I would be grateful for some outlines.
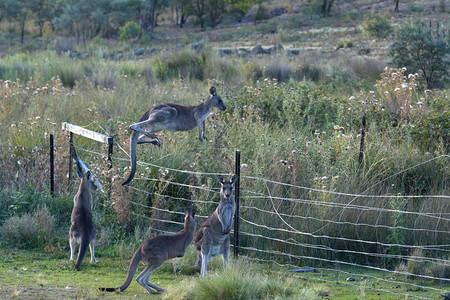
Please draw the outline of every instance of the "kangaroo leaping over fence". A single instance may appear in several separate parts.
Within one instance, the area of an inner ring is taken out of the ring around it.
[[[197,250],[197,258],[195,264],[196,268],[201,266],[201,276],[207,276],[207,262],[219,254],[223,255],[224,263],[228,263],[229,257],[230,240],[229,233],[232,227],[236,206],[232,193],[234,184],[237,180],[237,175],[234,175],[230,181],[225,180],[220,174],[218,178],[222,186],[220,193],[220,201],[218,206],[214,212],[206,219],[200,227],[195,237],[195,246]]]
[[[224,111],[226,107],[219,95],[217,95],[215,86],[209,89],[210,95],[203,102],[195,106],[185,106],[174,104],[160,104],[155,106],[143,114],[137,123],[131,124],[129,128],[133,130],[130,142],[131,171],[128,178],[121,185],[127,185],[134,177],[136,169],[136,144],[151,143],[160,146],[160,140],[152,133],[164,130],[173,131],[188,131],[198,127],[198,137],[200,141],[207,140],[205,133],[205,121],[211,112],[212,108],[216,107]],[[146,137],[151,138],[146,140]]]
[[[183,257],[187,248],[194,238],[196,228],[198,227],[198,222],[195,216],[195,212],[191,212],[190,208],[186,208],[185,215],[184,229],[178,233],[166,235],[159,235],[144,241],[142,245],[137,249],[131,261],[125,282],[119,287],[115,288],[98,288],[102,291],[110,292],[119,291],[124,291],[130,284],[137,269],[138,265],[141,260],[146,264],[146,268],[138,275],[136,279],[150,294],[156,294],[165,291],[149,281],[150,275],[167,260],[177,257]]]

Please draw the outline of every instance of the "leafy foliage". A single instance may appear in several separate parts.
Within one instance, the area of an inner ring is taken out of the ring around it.
[[[449,41],[444,32],[438,30],[434,30],[423,23],[410,23],[399,29],[394,43],[391,45],[390,54],[395,65],[399,67],[406,67],[410,72],[414,73],[420,71],[423,75],[426,81],[427,88],[432,88],[441,87],[446,83],[448,83],[450,62],[450,46]]]
[[[367,15],[362,25],[364,31],[370,36],[380,38],[385,38],[390,35],[392,31],[392,27],[390,23],[388,14],[370,13],[372,14]]]
[[[120,32],[119,39],[124,40],[134,39],[139,36],[140,30],[141,30],[139,25],[136,22],[132,21],[128,21],[124,26],[120,27]]]
[[[426,150],[431,150],[436,147],[441,143],[444,147],[446,153],[450,153],[450,105],[446,93],[437,91],[434,92],[430,91],[425,92],[426,97],[422,100],[429,102],[432,109],[417,122],[415,127],[411,129],[414,140]]]

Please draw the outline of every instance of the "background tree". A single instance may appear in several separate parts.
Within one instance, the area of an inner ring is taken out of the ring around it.
[[[51,3],[47,0],[33,0],[31,1],[30,2],[30,7],[29,7],[35,18],[35,22],[39,29],[39,36],[42,37],[44,24],[49,18],[52,11],[50,7]]]
[[[31,0],[19,0],[17,1],[18,7],[18,9],[16,17],[20,25],[21,35],[21,44],[24,44],[25,24],[26,20],[28,16],[30,4]]]
[[[225,3],[227,7],[229,12],[233,14],[234,13],[238,15],[239,17],[238,21],[240,22],[242,17],[247,13],[256,2],[255,0],[225,0]]]
[[[142,20],[142,27],[151,37],[153,34],[155,22],[155,17],[156,1],[158,0],[146,0],[144,10],[144,14]]]
[[[183,28],[184,25],[187,20],[188,16],[188,10],[186,9],[190,1],[191,0],[174,0],[173,2],[175,7],[176,15],[176,21],[178,25],[179,23],[180,28]]]
[[[0,1],[0,13],[1,19],[5,19],[8,21],[9,25],[9,30],[12,31],[12,25],[13,23],[16,19],[21,9],[21,6],[19,2],[15,0],[2,0],[4,1]]]
[[[155,8],[154,22],[154,26],[158,26],[158,19],[163,12],[167,9],[169,5],[169,1],[167,0],[159,0],[154,4],[156,5]]]
[[[219,23],[221,23],[223,16],[225,12],[225,1],[223,0],[207,0],[207,5],[209,13],[209,20],[212,27],[216,27]]]
[[[395,0],[395,7],[394,12],[399,12],[399,0]]]
[[[202,29],[205,27],[205,22],[206,4],[206,0],[191,0],[187,7],[188,13],[190,15],[195,16]]]
[[[322,14],[325,18],[326,17],[330,16],[331,9],[333,4],[335,0],[323,0],[321,8]]]
[[[449,72],[450,60],[449,62],[450,51],[449,40],[445,35],[444,30],[440,31],[439,29],[434,30],[429,26],[423,23],[414,24],[410,23],[399,29],[395,41],[391,46],[390,53],[394,64],[399,67],[406,67],[409,73],[413,73],[421,71],[426,81],[426,85],[428,89],[439,87],[449,79]]]
[[[88,34],[89,30],[91,27],[91,23],[90,16],[93,9],[92,5],[87,1],[79,0],[70,0],[60,4],[62,5],[62,14],[55,18],[54,17],[54,22],[57,29],[63,33],[68,36],[76,36],[78,44],[81,39],[85,44]]]

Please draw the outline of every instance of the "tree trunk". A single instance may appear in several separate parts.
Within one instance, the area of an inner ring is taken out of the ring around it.
[[[24,34],[25,22],[25,18],[22,19],[21,30],[21,44],[25,43],[24,42]]]
[[[329,0],[328,6],[327,9],[327,16],[330,16],[331,14],[331,8],[334,1],[335,0]]]
[[[39,37],[41,37],[42,39],[43,33],[43,28],[45,24],[45,21],[40,21],[38,22],[39,30]]]
[[[24,35],[25,27],[25,23],[27,16],[26,12],[25,14],[22,15],[21,30],[21,44],[25,43],[24,42]]]
[[[395,7],[394,12],[397,12],[395,13],[399,12],[399,0],[395,0]]]
[[[180,24],[179,22],[180,28],[184,28],[183,27],[185,23],[187,18],[185,14],[184,15],[184,10],[182,6],[180,9],[181,10],[180,15]]]
[[[155,19],[155,1],[157,0],[146,0],[147,4],[147,7],[145,15],[144,26],[144,30],[151,34],[153,34]]]
[[[329,17],[331,15],[331,11],[332,5],[334,1],[335,0],[323,0],[321,7],[321,10],[323,17]]]

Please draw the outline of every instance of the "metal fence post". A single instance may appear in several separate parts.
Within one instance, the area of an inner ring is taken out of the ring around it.
[[[53,134],[50,134],[50,187],[51,195],[54,196],[54,189],[55,191],[54,182],[54,138]]]
[[[236,257],[238,256],[239,240],[239,216],[240,184],[240,151],[236,149],[235,173],[238,177],[236,182],[235,185],[235,199],[236,207],[234,223],[234,256]]]
[[[108,156],[107,158],[109,162],[109,168],[112,169],[112,162],[113,146],[113,137],[109,137],[108,140]]]
[[[361,168],[363,160],[364,152],[365,137],[366,131],[366,116],[364,115],[362,119],[361,137],[360,147],[359,156],[359,167]]]

